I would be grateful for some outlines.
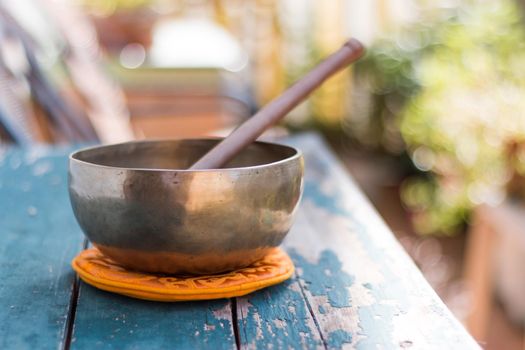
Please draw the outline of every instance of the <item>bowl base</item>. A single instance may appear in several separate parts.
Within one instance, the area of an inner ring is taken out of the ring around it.
[[[202,275],[220,273],[234,270],[245,267],[261,259],[272,251],[276,247],[266,247],[217,253],[216,252],[202,253],[195,255],[177,252],[161,251],[140,251],[131,249],[117,248],[98,244],[94,244],[103,254],[127,269],[149,273]]]

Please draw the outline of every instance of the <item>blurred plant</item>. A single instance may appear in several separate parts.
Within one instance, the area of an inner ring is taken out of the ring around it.
[[[525,35],[520,10],[514,2],[507,0],[498,2],[478,1],[467,2],[456,9],[454,17],[445,23],[435,34],[432,52],[421,57],[411,71],[416,73],[418,91],[401,112],[400,130],[414,164],[423,172],[427,172],[426,176],[410,179],[403,185],[402,194],[405,203],[414,211],[416,228],[423,233],[443,232],[450,234],[456,232],[468,218],[469,213],[474,207],[483,203],[498,205],[509,193],[524,196],[525,156],[525,72],[522,65],[525,60]],[[396,77],[396,89],[405,84],[409,93],[415,86]]]
[[[388,153],[399,154],[405,150],[399,127],[399,116],[407,102],[420,90],[421,84],[416,73],[417,68],[422,57],[429,54],[440,45],[439,39],[440,33],[449,23],[451,16],[449,9],[429,9],[418,22],[408,25],[389,37],[378,39],[368,50],[364,58],[357,62],[355,66],[356,88],[362,88],[369,94],[370,100],[363,106],[355,106],[357,111],[347,121],[346,130],[350,137],[354,138],[361,144],[371,148],[380,149]],[[363,100],[360,95],[358,103]]]

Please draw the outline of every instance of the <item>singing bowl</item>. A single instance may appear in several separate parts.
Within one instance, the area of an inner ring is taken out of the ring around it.
[[[290,229],[302,194],[304,166],[301,153],[292,147],[264,142],[254,142],[223,168],[206,170],[185,170],[221,140],[217,139],[185,139],[187,140],[139,141],[83,149],[71,154],[69,161],[69,194],[75,216],[87,238],[104,254],[128,269],[165,274],[206,274],[222,272],[248,266],[280,244]]]

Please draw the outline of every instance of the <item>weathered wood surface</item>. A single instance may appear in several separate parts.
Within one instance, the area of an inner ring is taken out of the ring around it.
[[[235,348],[237,344],[242,348],[370,348],[459,349],[478,348],[476,344],[442,303],[364,197],[320,139],[313,135],[300,135],[289,141],[303,150],[306,160],[305,192],[297,220],[284,245],[298,267],[295,276],[287,282],[244,297],[231,300],[169,304],[135,300],[101,291],[80,282],[78,299],[73,291],[74,276],[69,267],[69,260],[81,248],[83,239],[70,210],[65,181],[67,150],[38,151],[35,161],[35,151],[11,151],[0,157],[0,217],[2,221],[0,243],[0,305],[5,312],[0,315],[0,345],[2,349],[33,347],[54,347],[126,349],[143,348]],[[74,327],[68,327],[66,321],[70,310],[69,320],[74,321]]]
[[[72,290],[75,276],[70,267],[70,261],[82,248],[83,238],[70,208],[66,189],[67,179],[67,150],[40,148],[32,148],[27,151],[16,150],[10,151],[0,149],[0,349],[25,349],[56,348],[64,344],[67,332],[67,324]]]
[[[75,322],[71,343],[71,349],[170,349],[196,349],[200,348],[219,349],[231,349],[236,347],[231,317],[231,308],[229,300],[205,301],[177,303],[161,303],[138,300],[98,290],[84,283],[81,283]]]
[[[78,304],[74,290],[75,275],[70,266],[71,259],[82,249],[84,239],[72,212],[67,192],[67,156],[71,150],[37,147],[25,151],[0,149],[0,349],[86,348],[100,348],[128,349],[137,348],[165,348],[172,347],[192,349],[208,345],[213,348],[235,348],[235,339],[232,326],[230,302],[226,300],[173,304],[164,304],[135,300],[103,292],[81,283]],[[74,322],[74,329],[68,322]]]
[[[479,347],[440,300],[366,199],[322,141],[314,135],[293,138],[289,143],[303,150],[306,165],[305,190],[297,220],[284,245],[294,260],[297,272],[293,282],[238,299],[239,326],[242,344],[250,348],[275,346],[281,348],[301,344],[309,348],[336,348],[379,349],[402,348],[427,349],[463,349]],[[295,303],[297,308],[289,307]]]

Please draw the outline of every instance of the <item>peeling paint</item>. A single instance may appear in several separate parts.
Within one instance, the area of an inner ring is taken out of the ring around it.
[[[352,342],[352,336],[349,332],[342,330],[338,330],[329,333],[327,343],[328,347],[333,348],[340,348],[345,344],[351,344]]]
[[[212,313],[214,317],[218,320],[230,320],[231,318],[231,308],[229,303],[225,303],[222,307],[216,308],[211,310]]]
[[[307,348],[316,348],[322,346],[320,337],[301,292],[298,292],[297,281],[292,279],[283,283],[238,299],[238,304],[242,309],[243,325],[244,329],[241,333],[241,343],[251,348],[256,348],[265,343],[270,344],[277,348],[296,348],[298,344],[303,344]]]
[[[329,304],[333,307],[347,307],[351,305],[351,298],[348,289],[354,281],[354,277],[341,270],[342,265],[337,256],[332,250],[324,250],[321,254],[319,261],[315,264],[310,263],[294,250],[289,251],[292,258],[301,268],[302,274],[299,275],[306,283],[309,291],[315,296],[323,295],[327,294]]]
[[[286,324],[285,320],[280,319],[276,319],[274,320],[273,321],[273,322],[276,328],[282,329],[286,328]]]

